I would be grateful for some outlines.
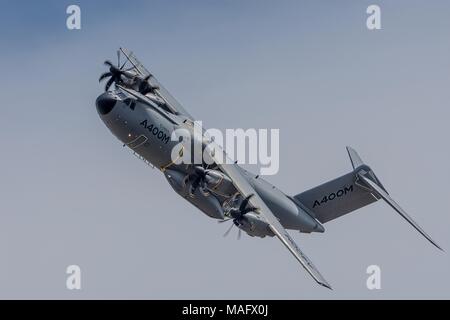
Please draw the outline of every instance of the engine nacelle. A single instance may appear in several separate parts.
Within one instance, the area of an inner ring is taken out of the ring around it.
[[[197,188],[194,192],[194,194],[190,194],[191,186],[191,181],[187,181],[185,175],[181,172],[173,170],[167,169],[164,173],[165,176],[174,190],[183,197],[187,200],[193,204],[203,212],[209,216],[216,219],[224,219],[224,212],[222,207],[220,203],[216,197],[212,194],[208,195],[201,191],[201,188]]]
[[[205,183],[205,187],[210,191],[219,195],[226,197],[232,197],[236,190],[231,180],[228,176],[221,172],[217,170],[207,170],[204,181]]]
[[[256,213],[252,212],[245,214],[243,218],[238,221],[238,227],[244,231],[249,235],[254,237],[255,236],[263,238],[266,236],[274,237],[274,233],[270,229],[268,224]]]

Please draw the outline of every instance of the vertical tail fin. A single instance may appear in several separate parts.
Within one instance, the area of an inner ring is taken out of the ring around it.
[[[363,165],[364,164],[362,160],[354,149],[348,146],[346,148],[352,164],[353,168],[354,169],[355,169]]]

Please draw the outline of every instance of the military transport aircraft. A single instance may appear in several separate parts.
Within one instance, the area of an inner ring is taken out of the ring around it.
[[[175,129],[184,128],[193,134],[194,119],[139,61],[130,50],[121,48],[117,52],[117,66],[109,61],[104,61],[110,70],[101,75],[99,81],[109,78],[104,91],[96,100],[97,111],[101,119],[114,135],[142,159],[160,169],[175,191],[207,215],[222,222],[231,221],[231,225],[226,234],[235,226],[249,235],[258,237],[275,236],[280,240],[315,280],[319,284],[331,289],[331,287],[309,259],[300,249],[285,229],[297,230],[304,233],[324,232],[323,224],[381,199],[385,201],[420,233],[435,246],[442,250],[422,229],[391,197],[369,166],[365,164],[352,148],[346,147],[354,170],[345,175],[293,196],[287,195],[260,177],[245,170],[233,162],[216,161],[218,152],[211,152],[213,164],[200,163],[196,164],[176,163],[171,155],[172,150],[179,141],[172,141],[171,134]],[[226,157],[225,151],[221,148],[219,152]],[[125,61],[121,64],[121,55]],[[205,144],[209,141],[201,141]]]

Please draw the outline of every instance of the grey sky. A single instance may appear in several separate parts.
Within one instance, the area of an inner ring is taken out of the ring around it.
[[[280,174],[266,178],[288,194],[297,193],[349,171],[351,167],[344,147],[351,144],[375,172],[392,195],[443,248],[450,251],[448,184],[450,179],[448,137],[450,65],[449,1],[377,1],[382,10],[382,31],[370,31],[365,27],[366,9],[372,1],[300,1],[144,2],[78,2],[82,10],[82,31],[65,30],[67,1],[48,1],[45,5],[6,2],[0,21],[3,73],[0,82],[2,94],[0,182],[0,298],[268,298],[326,298],[450,298],[450,256],[435,249],[391,209],[381,201],[325,225],[325,234],[291,234],[335,289],[331,292],[316,285],[278,240],[244,238],[238,242],[235,233],[224,239],[225,227],[208,218],[174,193],[161,174],[133,157],[109,132],[97,115],[93,101],[104,89],[97,81],[105,59],[114,59],[118,46],[129,47],[185,107],[208,127],[229,128],[280,128]],[[72,263],[82,268],[82,290],[76,292],[65,289],[65,268]],[[382,290],[370,291],[365,288],[367,265],[378,264],[382,270]]]

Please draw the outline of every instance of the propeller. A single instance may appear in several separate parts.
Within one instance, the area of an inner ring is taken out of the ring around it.
[[[110,77],[105,86],[105,91],[109,91],[108,90],[113,83],[122,83],[122,79],[121,77],[123,73],[119,66],[117,67],[112,64],[109,60],[108,60],[103,63],[108,66],[109,66],[109,71],[102,74],[99,79],[99,82],[109,77]]]
[[[235,224],[244,218],[245,214],[256,210],[257,209],[252,206],[248,206],[249,201],[254,195],[255,194],[250,194],[250,195],[243,199],[239,207],[240,208],[232,208],[229,213],[233,219],[233,221]]]
[[[148,93],[156,93],[153,91],[158,90],[161,88],[158,86],[152,85],[149,81],[149,79],[153,76],[150,74],[143,78],[140,78],[139,81],[138,90],[141,94],[145,95]]]
[[[107,66],[109,66],[109,71],[106,72],[101,75],[99,79],[99,82],[109,77],[110,77],[105,86],[105,91],[109,91],[108,90],[113,83],[123,84],[123,81],[121,76],[123,75],[127,77],[131,75],[126,73],[134,68],[134,66],[130,68],[125,70],[123,69],[126,63],[127,63],[127,59],[122,65],[121,67],[120,62],[120,51],[117,51],[117,66],[114,65],[111,61],[107,60],[103,63]]]
[[[226,237],[230,232],[234,225],[238,226],[241,225],[241,221],[245,218],[245,214],[257,210],[256,208],[252,206],[248,206],[249,201],[254,195],[255,194],[250,194],[250,195],[243,199],[239,207],[240,208],[233,208],[229,211],[229,215],[233,218],[230,218],[218,221],[220,223],[228,222],[228,221],[232,220],[233,223],[231,225],[227,230],[223,236]],[[238,239],[240,239],[242,234],[242,231],[239,227],[238,234]]]
[[[203,187],[201,188],[205,190],[205,182],[208,172],[208,170],[215,170],[213,169],[215,165],[216,164],[208,164],[204,163],[201,165],[195,166],[193,172],[187,175],[187,180],[191,180],[191,184],[190,193],[193,195],[198,187]]]
[[[234,226],[234,224],[231,224],[230,226],[224,234],[223,237],[226,237],[230,232]],[[223,221],[218,221],[221,222],[225,222]]]
[[[236,224],[232,223],[225,233],[223,235],[223,237],[229,236],[228,235],[231,231],[235,225]],[[240,229],[238,229],[237,239],[240,240],[242,236],[242,230]],[[226,222],[233,219],[226,219],[218,222],[221,223]]]
[[[207,173],[206,169],[201,166],[195,166],[194,169],[193,173],[189,174],[188,179],[191,180],[190,193],[193,195],[197,189],[197,188],[201,186],[203,187],[204,185],[205,178]]]

